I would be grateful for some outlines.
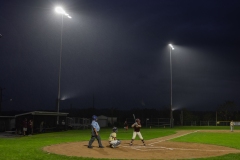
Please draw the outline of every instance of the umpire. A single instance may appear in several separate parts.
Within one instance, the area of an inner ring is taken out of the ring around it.
[[[91,139],[89,141],[88,148],[93,148],[92,145],[93,141],[94,143],[95,138],[98,140],[99,148],[104,148],[101,142],[101,140],[100,136],[98,132],[100,131],[100,127],[97,121],[97,116],[95,115],[92,116],[92,121],[91,125],[92,129],[91,134]]]

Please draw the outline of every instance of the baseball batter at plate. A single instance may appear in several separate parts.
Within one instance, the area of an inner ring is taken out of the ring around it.
[[[133,123],[131,127],[134,128],[132,139],[130,143],[130,145],[132,145],[134,140],[136,137],[137,134],[138,136],[141,140],[143,143],[144,146],[145,144],[145,143],[140,131],[141,126],[140,119],[136,119],[135,121],[136,121],[134,124]]]

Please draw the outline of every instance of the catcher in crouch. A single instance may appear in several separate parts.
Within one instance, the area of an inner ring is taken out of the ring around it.
[[[111,148],[115,148],[116,147],[121,143],[120,140],[117,140],[117,131],[118,131],[117,127],[113,127],[112,130],[112,132],[109,137],[109,143]]]
[[[134,128],[134,130],[131,142],[130,141],[130,145],[132,145],[134,140],[136,137],[137,134],[145,146],[145,143],[140,131],[141,126],[140,119],[136,119],[135,121],[136,121],[133,125],[132,123],[132,128]]]

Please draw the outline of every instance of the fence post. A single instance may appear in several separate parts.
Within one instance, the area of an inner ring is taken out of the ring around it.
[[[217,110],[216,112],[216,127],[217,125]]]

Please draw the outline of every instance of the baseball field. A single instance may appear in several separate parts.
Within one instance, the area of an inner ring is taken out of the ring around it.
[[[116,148],[110,148],[107,140],[109,135],[111,132],[111,128],[105,128],[101,129],[100,133],[102,140],[102,142],[105,148],[98,148],[98,143],[95,141],[92,149],[87,148],[88,142],[90,138],[90,129],[80,130],[73,130],[49,133],[37,134],[30,136],[16,136],[9,134],[0,137],[0,151],[1,149],[0,159],[9,160],[23,160],[27,159],[38,160],[72,160],[95,159],[193,159],[216,160],[240,160],[240,127],[236,125],[234,132],[230,132],[229,126],[197,127],[190,126],[192,127],[175,127],[171,129],[169,128],[142,128],[141,132],[146,142],[146,146],[143,146],[142,142],[137,138],[135,140],[133,146],[128,146],[132,136],[132,129],[126,131],[122,128],[118,129],[117,137],[123,142]]]

